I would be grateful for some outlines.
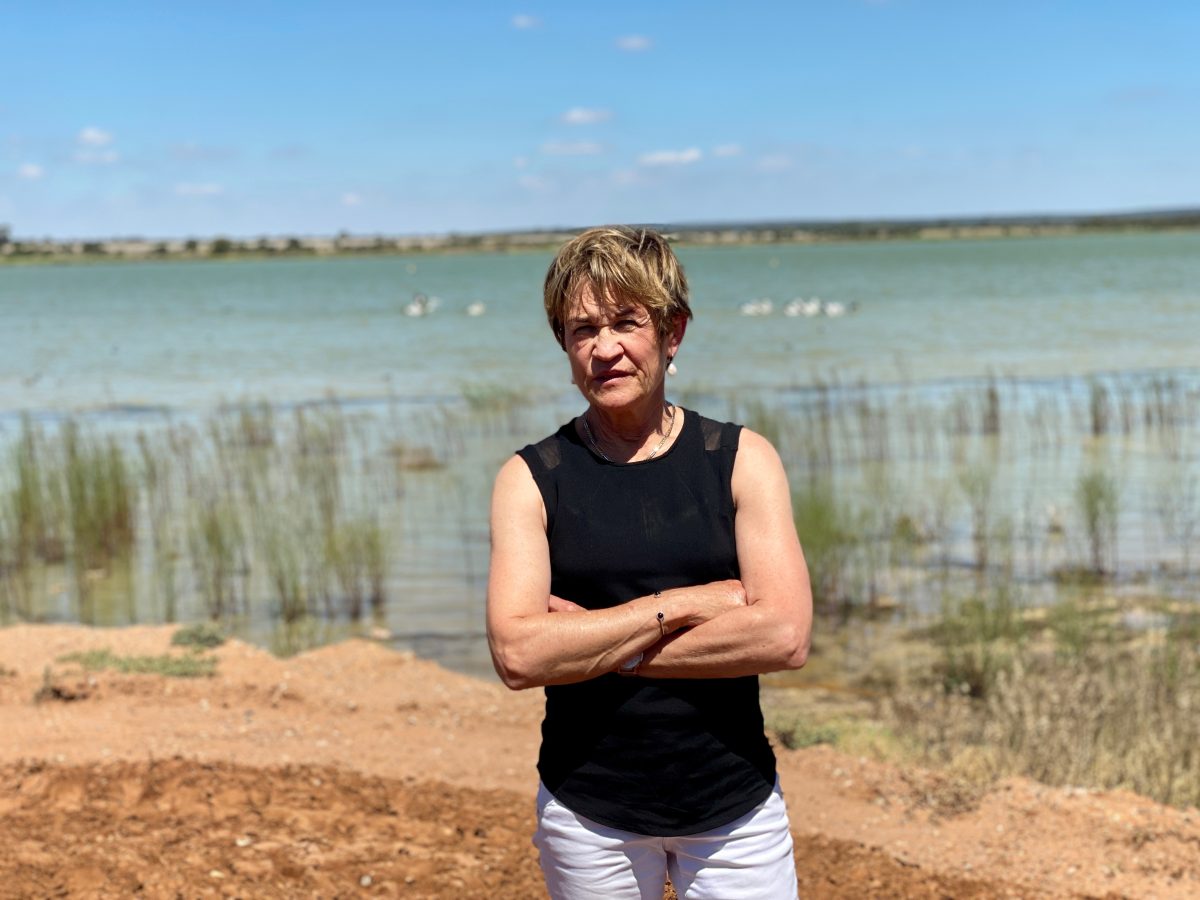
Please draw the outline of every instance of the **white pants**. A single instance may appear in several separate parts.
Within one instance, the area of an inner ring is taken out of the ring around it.
[[[795,900],[798,892],[792,842],[784,802],[777,782],[774,791],[762,804],[727,825],[697,834],[673,837],[647,836],[602,825],[569,811],[540,784],[537,798],[538,828],[534,837],[549,894],[555,900],[662,900],[665,879],[668,873],[679,897],[688,900]]]

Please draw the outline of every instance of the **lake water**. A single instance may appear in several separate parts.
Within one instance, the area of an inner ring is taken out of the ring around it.
[[[21,410],[57,411],[149,407],[196,410],[251,396],[293,403],[334,393],[343,398],[456,396],[462,383],[485,382],[527,389],[567,383],[566,367],[540,313],[540,287],[550,253],[518,255],[355,258],[0,268],[0,417]],[[689,249],[680,252],[691,282],[696,316],[678,360],[681,387],[729,389],[802,385],[817,375],[882,382],[970,378],[995,374],[1028,378],[1119,371],[1197,367],[1195,336],[1200,333],[1200,232],[935,243],[908,242]],[[856,314],[839,319],[785,319],[777,310],[796,295],[859,304]],[[416,290],[442,299],[437,315],[409,319],[399,312]],[[775,299],[776,315],[751,319],[737,314],[738,303],[761,296]],[[475,300],[487,304],[487,315],[469,319],[463,309]]]
[[[262,399],[285,408],[334,396],[351,406],[430,423],[448,411],[481,413],[447,438],[464,444],[449,470],[407,476],[388,625],[401,642],[472,672],[486,668],[481,616],[486,559],[486,491],[496,464],[514,449],[548,431],[581,405],[541,311],[540,286],[551,253],[0,267],[0,453],[16,434],[22,412],[51,424],[68,412],[101,429],[153,428],[165,421],[197,420],[226,403]],[[989,377],[1005,383],[1006,399],[1031,409],[1070,397],[1086,405],[1087,376],[1200,380],[1200,232],[934,243],[909,242],[681,249],[696,311],[668,391],[718,416],[731,398],[753,397],[768,407],[794,405],[815,380],[871,384],[881,411],[890,407],[887,390],[900,390],[905,402],[944,395],[948,385],[979,393]],[[794,297],[853,303],[855,312],[842,318],[785,318],[780,307]],[[1063,468],[1029,465],[1018,447],[999,463],[1001,472],[1020,481],[1063,479]],[[1153,505],[1149,499],[1123,523],[1123,547],[1137,549]],[[440,298],[439,309],[425,318],[406,318],[401,310],[416,291]],[[1109,460],[1152,486],[1162,472],[1139,473],[1140,444]],[[739,303],[764,296],[774,300],[774,315],[741,316]],[[70,602],[63,591],[47,600],[44,618],[70,618]],[[105,619],[113,624],[153,614],[121,607]],[[474,302],[486,303],[486,315],[470,318],[464,310]],[[1046,495],[1069,504],[1071,486]],[[526,397],[533,409],[511,409],[515,396]],[[1072,473],[1080,464],[1082,450],[1071,450]],[[497,416],[486,415],[491,396],[497,397]]]

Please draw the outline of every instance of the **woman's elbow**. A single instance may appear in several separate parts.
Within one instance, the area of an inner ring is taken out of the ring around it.
[[[541,686],[535,681],[521,676],[508,673],[504,673],[500,676],[503,684],[509,689],[513,691],[519,691]]]
[[[540,686],[540,682],[533,676],[531,667],[514,645],[503,645],[493,640],[490,648],[494,668],[502,683],[511,690],[516,691]]]
[[[810,647],[811,629],[798,622],[790,622],[782,628],[780,651],[781,660],[783,669],[790,670],[800,669],[806,664]]]

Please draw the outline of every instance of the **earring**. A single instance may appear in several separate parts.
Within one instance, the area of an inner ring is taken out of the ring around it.
[[[674,357],[668,357],[667,375],[673,376],[678,374],[678,370],[676,366],[673,361]]]

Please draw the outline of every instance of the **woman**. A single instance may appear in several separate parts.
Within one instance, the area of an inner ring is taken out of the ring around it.
[[[811,599],[807,573],[792,521],[788,484],[779,457],[767,440],[751,431],[706,419],[665,401],[665,377],[691,319],[686,278],[664,237],[646,229],[597,228],[564,244],[548,271],[544,288],[545,311],[588,409],[538,445],[526,446],[501,469],[494,487],[487,632],[497,673],[512,689],[545,686],[546,708],[540,757],[537,844],[549,892],[553,898],[660,898],[667,873],[682,898],[792,898],[797,894],[791,839],[758,701],[757,674],[803,666],[810,641]]]

